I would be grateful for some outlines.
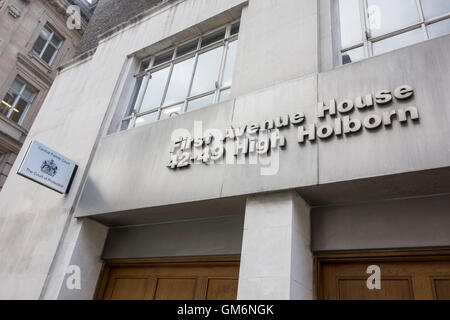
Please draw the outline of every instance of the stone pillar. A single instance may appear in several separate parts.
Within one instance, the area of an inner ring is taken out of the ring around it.
[[[101,256],[108,232],[108,228],[94,221],[86,219],[72,219],[66,233],[62,240],[61,246],[56,254],[45,286],[41,294],[41,299],[50,300],[89,300],[93,299],[96,287],[100,274],[103,263]],[[78,268],[81,288],[70,288],[67,286],[68,278],[76,273],[70,267],[74,267]]]
[[[310,209],[304,200],[294,191],[254,196],[247,198],[238,292],[238,300],[289,299],[308,300],[313,298],[313,256],[310,249]]]

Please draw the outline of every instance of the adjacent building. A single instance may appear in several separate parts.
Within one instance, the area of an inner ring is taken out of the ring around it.
[[[450,6],[448,0],[282,0],[228,0],[100,1],[78,56],[62,66],[24,143],[39,142],[79,165],[69,193],[63,195],[16,174],[9,175],[0,197],[0,298],[55,299],[450,299],[450,59]],[[39,175],[59,179],[59,169],[47,158]],[[18,170],[26,150],[21,150],[11,172]],[[120,17],[125,2],[129,11]]]
[[[85,1],[43,1],[3,0],[0,4],[0,96],[1,100],[0,105],[0,191],[23,144],[56,76],[56,70],[57,66],[72,59],[77,51],[89,18],[92,12]],[[82,18],[80,28],[70,30],[67,25],[70,13],[67,9],[70,5],[82,5]]]

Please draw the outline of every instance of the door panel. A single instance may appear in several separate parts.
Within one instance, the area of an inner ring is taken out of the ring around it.
[[[436,300],[450,300],[450,278],[448,279],[434,279],[434,284],[433,288],[435,295]]]
[[[207,300],[237,300],[238,279],[209,279],[208,284],[207,296]]]
[[[143,278],[137,278],[135,279],[131,278],[125,279],[127,278],[119,279],[115,279],[114,283],[111,287],[111,293],[110,295],[112,300],[137,300],[144,299],[146,291],[147,283],[147,279]]]
[[[98,299],[107,300],[204,300],[236,300],[239,268],[239,258],[228,258],[223,261],[212,260],[208,262],[205,258],[198,262],[194,261],[169,262],[119,263],[107,264],[100,283]]]
[[[338,299],[341,300],[413,300],[412,285],[410,279],[381,279],[381,290],[367,290],[366,278],[358,279],[340,278],[338,279],[339,287],[338,291],[339,295]]]
[[[401,253],[397,256],[391,252],[387,255],[365,253],[351,254],[334,254],[328,257],[323,255],[317,258],[317,295],[319,299],[332,300],[424,300],[434,299],[443,300],[450,300],[450,255],[447,251],[441,255],[429,253],[418,254],[412,253]],[[367,286],[367,280],[371,274],[366,274],[367,268],[372,265],[379,266],[381,271],[381,289],[370,290]]]
[[[183,278],[175,279],[169,279],[159,278],[157,286],[155,296],[155,300],[193,300],[195,292],[196,286],[196,279],[181,279]]]

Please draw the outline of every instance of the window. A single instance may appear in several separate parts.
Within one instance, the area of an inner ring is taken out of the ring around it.
[[[58,52],[62,45],[63,41],[61,37],[56,34],[48,24],[45,25],[40,34],[33,47],[33,51],[41,58],[50,65],[52,64]]]
[[[21,124],[38,91],[33,88],[20,79],[16,78],[4,98],[1,102],[0,107],[0,112],[13,121]]]
[[[234,65],[237,48],[239,27],[239,21],[227,25],[217,30],[181,44],[143,61],[139,73],[135,75],[136,79],[136,85],[127,111],[121,125],[120,130],[124,130],[160,120],[166,119],[187,112],[196,110],[212,104],[227,100],[230,93]]]
[[[433,38],[450,33],[450,0],[339,0],[341,47],[340,51],[342,59],[342,64],[358,61],[371,56],[377,55]]]

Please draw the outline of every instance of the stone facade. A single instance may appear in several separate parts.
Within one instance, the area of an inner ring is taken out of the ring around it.
[[[58,65],[72,58],[75,54],[86,26],[86,21],[82,21],[82,28],[78,30],[69,30],[66,24],[66,10],[69,3],[63,0],[53,1],[2,0],[0,4],[0,71],[0,99],[4,98],[15,78],[19,77],[38,92],[20,125],[0,113],[0,152],[4,154],[3,158],[0,162],[0,191],[4,183],[32,125],[49,90],[57,73],[56,69]],[[33,52],[33,46],[42,30],[47,23],[64,39],[62,45],[51,64],[47,63]]]

